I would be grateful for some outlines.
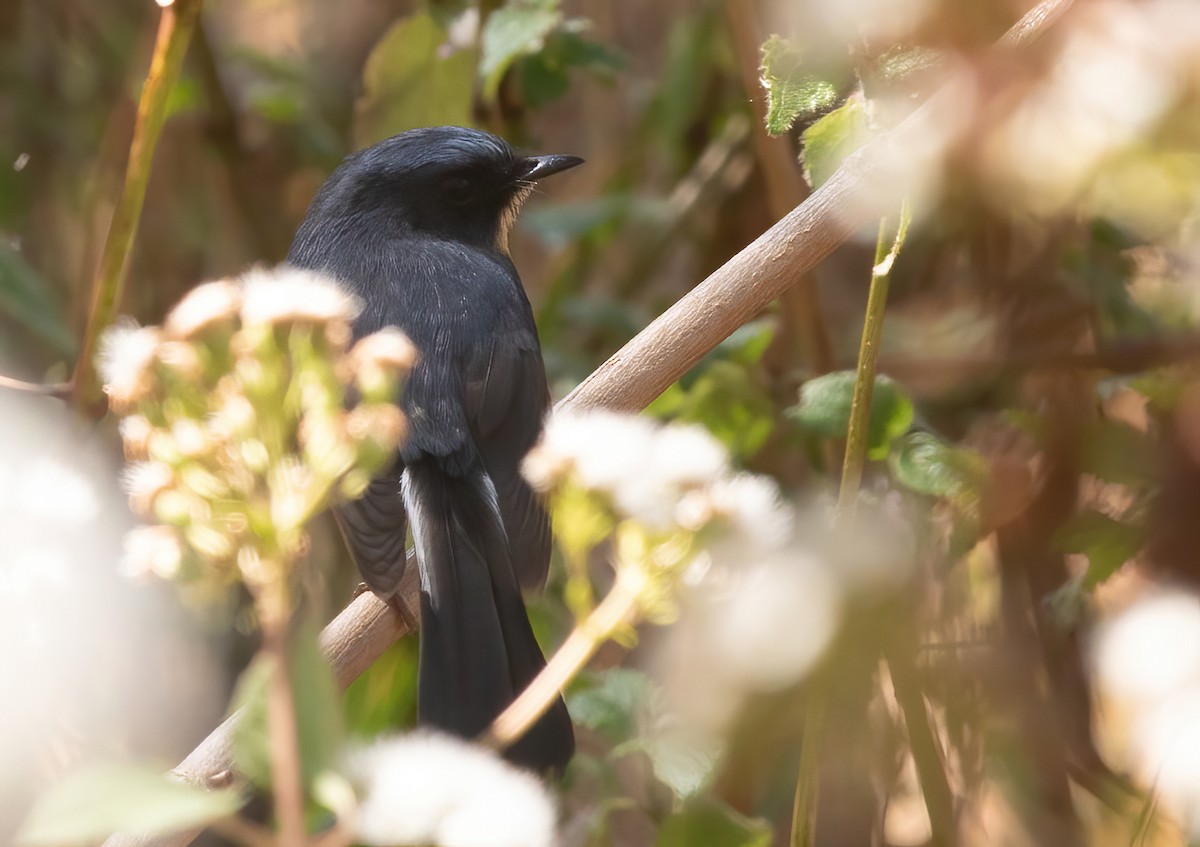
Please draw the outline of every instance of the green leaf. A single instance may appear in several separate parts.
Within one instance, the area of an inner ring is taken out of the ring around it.
[[[847,436],[855,379],[855,371],[842,371],[823,375],[805,383],[801,390],[799,404],[788,410],[788,416],[810,431],[827,438],[843,438]],[[911,400],[895,381],[885,376],[877,376],[873,390],[868,429],[868,456],[873,459],[881,459],[885,457],[893,440],[907,431],[912,424],[914,412]]]
[[[393,25],[376,45],[367,60],[364,72],[364,93],[355,104],[354,137],[356,146],[363,147],[410,128],[447,124],[470,125],[472,111],[473,76],[477,58],[474,50],[452,50],[447,42],[447,33],[428,12],[420,12]]]
[[[913,432],[899,438],[893,446],[888,458],[891,471],[896,481],[915,492],[958,501],[977,499],[988,472],[987,462],[975,451],[949,445],[927,432]]]
[[[561,23],[562,15],[555,0],[519,0],[488,15],[482,35],[482,54],[479,66],[483,98],[494,101],[505,72],[519,59],[542,49],[547,38]]]
[[[686,385],[678,383],[652,403],[648,410],[650,414],[660,418],[701,424],[723,443],[734,457],[744,460],[758,452],[770,436],[776,425],[776,407],[766,389],[746,365],[725,358],[712,362]]]
[[[803,71],[800,54],[785,39],[773,34],[761,47],[760,77],[767,94],[767,113],[765,119],[768,134],[775,135],[785,134],[800,118],[808,118],[825,111],[837,103],[838,88],[831,82]]]
[[[341,699],[334,676],[320,649],[315,630],[308,625],[297,630],[293,641],[290,669],[295,706],[302,775],[306,785],[311,786],[316,777],[334,765],[338,757],[344,730]],[[268,694],[272,664],[260,657],[244,672],[238,684],[234,703],[244,713],[233,729],[233,749],[236,768],[258,787],[268,788],[271,782],[268,719]]]
[[[683,809],[667,818],[659,830],[655,842],[655,847],[739,847],[768,847],[772,841],[771,828],[765,821],[747,818],[715,800],[707,799],[686,804]]]
[[[55,351],[64,355],[72,355],[76,350],[76,341],[67,324],[45,281],[26,263],[20,254],[6,245],[0,244],[0,309],[22,325],[52,345]]]
[[[634,736],[637,726],[639,709],[647,702],[652,688],[651,682],[645,674],[634,669],[616,668],[593,674],[594,684],[581,691],[572,692],[568,699],[569,710],[574,722],[595,731],[611,743],[620,743]]]
[[[344,700],[346,726],[350,734],[357,737],[373,737],[387,730],[413,722],[416,717],[416,676],[418,659],[416,639],[402,639],[390,647],[360,676],[346,690]]]
[[[1138,553],[1146,539],[1146,530],[1142,527],[1112,518],[1102,513],[1088,510],[1078,513],[1059,529],[1054,539],[1056,548],[1065,553],[1077,553],[1087,555],[1089,566],[1082,584],[1083,589],[1091,589],[1102,583]]]
[[[869,127],[866,103],[861,95],[853,95],[841,106],[818,120],[806,129],[802,136],[802,156],[806,178],[814,188],[824,183],[833,173],[845,158],[864,144],[869,135]]]
[[[572,20],[566,22],[547,38],[544,48],[528,56],[520,65],[521,85],[525,103],[535,110],[562,96],[569,89],[570,71],[575,68],[582,69],[603,80],[610,80],[628,64],[624,54],[608,46],[584,37],[580,32],[588,22]]]
[[[948,63],[948,51],[924,47],[898,48],[884,55],[877,63],[877,71],[883,78],[894,82],[901,81],[918,74],[938,69]]]
[[[97,842],[119,831],[143,834],[164,834],[200,826],[233,814],[243,805],[243,798],[234,790],[204,790],[142,766],[111,763],[97,763],[76,771],[40,797],[23,824],[16,842],[25,847],[56,847]]]
[[[667,731],[642,737],[635,737],[613,748],[611,755],[616,759],[635,753],[642,753],[649,759],[655,777],[666,786],[679,798],[686,800],[699,794],[711,784],[720,760],[721,750],[712,743],[686,737],[678,732]]]
[[[1084,470],[1105,481],[1132,486],[1144,486],[1153,482],[1158,470],[1158,462],[1154,445],[1147,435],[1125,424],[1105,419],[1091,422],[1084,428],[1082,450],[1082,465]]]

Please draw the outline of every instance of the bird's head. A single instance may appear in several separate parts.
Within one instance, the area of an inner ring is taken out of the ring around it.
[[[583,163],[581,158],[563,155],[525,156],[515,153],[505,141],[485,132],[460,127],[446,126],[409,130],[349,156],[330,179],[318,200],[329,214],[347,213],[381,215],[397,228],[507,252],[508,232],[524,199],[539,179]]]

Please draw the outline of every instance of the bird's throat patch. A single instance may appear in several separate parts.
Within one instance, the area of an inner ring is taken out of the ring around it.
[[[522,207],[526,200],[533,191],[533,185],[527,184],[518,187],[502,213],[497,227],[495,245],[497,250],[505,255],[509,255],[509,236]]]

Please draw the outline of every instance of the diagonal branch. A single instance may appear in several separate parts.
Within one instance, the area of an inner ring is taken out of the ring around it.
[[[846,160],[825,184],[637,335],[556,406],[557,411],[603,408],[638,412],[740,326],[762,310],[862,227],[869,225],[909,193],[911,175],[905,154],[928,156],[932,138],[947,147],[958,137],[946,127],[962,132],[960,86],[951,81],[893,130],[879,135]],[[375,595],[360,594],[322,633],[322,645],[343,688],[376,660],[391,643],[413,631],[408,623]],[[203,785],[213,785],[214,776],[226,776],[231,768],[229,745],[236,714],[221,724],[175,771],[181,778]],[[1035,41],[1072,6],[1072,0],[1045,0],[1012,28],[1000,44],[1007,49]],[[199,833],[192,831],[157,838],[119,834],[105,842],[105,847],[185,847]],[[410,608],[417,607],[417,568],[409,567],[400,594]]]

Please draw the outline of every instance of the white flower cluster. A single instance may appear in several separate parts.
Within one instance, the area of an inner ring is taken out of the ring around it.
[[[1130,750],[1136,767],[1165,803],[1191,831],[1191,838],[1200,837],[1200,595],[1173,590],[1155,593],[1139,601],[1099,629],[1095,659],[1101,690],[1127,712],[1131,721]]]
[[[785,542],[791,531],[791,514],[781,503],[776,485],[767,478],[731,472],[726,449],[702,427],[691,425],[662,426],[644,417],[603,412],[558,414],[549,419],[542,442],[528,454],[521,469],[534,488],[545,492],[569,482],[607,497],[618,516],[636,521],[652,529],[665,530],[675,527],[697,532],[714,521],[722,521],[754,543],[768,548]]]
[[[778,690],[792,684],[809,672],[831,641],[839,619],[842,587],[826,563],[793,540],[794,511],[782,502],[777,486],[768,478],[732,470],[724,446],[698,426],[660,425],[646,418],[602,412],[557,415],[548,422],[542,442],[528,456],[522,468],[530,483],[543,492],[581,489],[600,498],[618,520],[631,520],[655,532],[697,534],[700,546],[688,547],[679,561],[683,586],[674,588],[685,611],[666,643],[662,671],[683,710],[707,731],[721,728],[750,694]]]
[[[552,847],[555,843],[555,810],[548,792],[534,776],[511,766],[487,749],[447,736],[427,731],[386,739],[350,755],[350,773],[361,789],[356,828],[357,841],[375,847],[400,847],[404,845],[436,845],[440,847]]]
[[[285,266],[272,270],[252,270],[237,280],[221,280],[198,285],[172,310],[161,328],[125,324],[111,329],[102,339],[101,368],[111,405],[123,418],[120,429],[129,467],[124,478],[132,509],[157,523],[131,532],[125,545],[126,573],[187,581],[210,577],[214,586],[240,576],[252,584],[292,558],[308,545],[303,525],[332,495],[357,496],[378,467],[389,461],[407,426],[395,401],[403,378],[415,363],[416,349],[402,333],[390,328],[352,343],[351,322],[361,309],[357,299],[330,277]]]

